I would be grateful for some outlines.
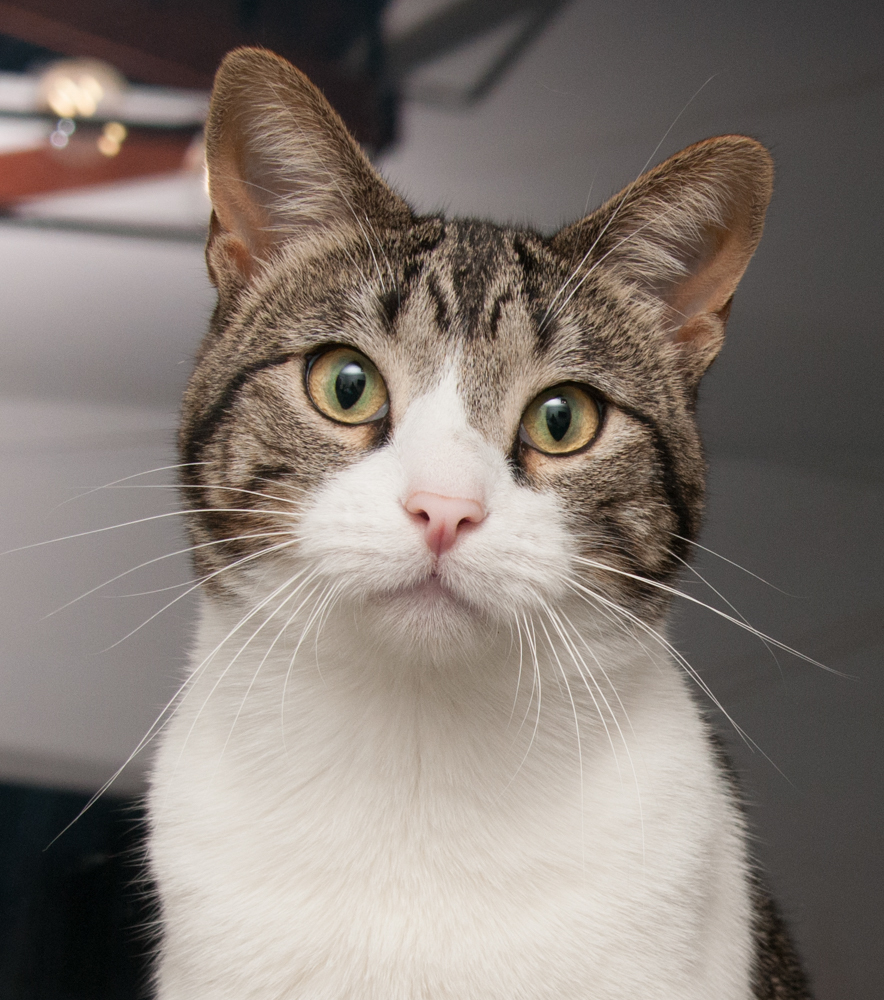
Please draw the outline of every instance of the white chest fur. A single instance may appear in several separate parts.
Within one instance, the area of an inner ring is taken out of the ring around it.
[[[334,648],[348,662],[337,662],[327,644],[316,645],[289,671],[290,652],[249,649],[223,677],[224,656],[201,674],[164,737],[152,791],[152,861],[163,895],[165,942],[159,978],[161,1000],[291,1000],[499,998],[608,1000],[630,998],[749,998],[749,914],[741,824],[714,764],[695,708],[675,667],[634,652],[616,709],[594,707],[587,690],[559,688],[553,671],[540,661],[541,698],[526,677],[513,704],[518,655],[509,641],[488,647],[489,659],[454,678],[430,670],[408,676],[366,656],[355,671],[339,635]],[[203,622],[196,662],[207,656],[227,631],[209,606]]]

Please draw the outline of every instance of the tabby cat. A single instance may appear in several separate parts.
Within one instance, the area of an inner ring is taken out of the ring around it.
[[[160,1000],[737,1000],[810,996],[786,932],[754,873],[737,792],[695,700],[689,669],[667,643],[665,619],[673,585],[701,519],[705,470],[693,412],[698,382],[720,348],[732,295],[760,237],[773,176],[770,156],[753,139],[730,135],[695,144],[647,173],[591,215],[551,236],[486,223],[417,215],[383,182],[317,89],[292,66],[265,50],[230,53],[218,72],[206,130],[213,213],[206,257],[219,302],[185,396],[180,443],[190,531],[203,594],[191,671],[155,761],[150,798],[150,863],[159,887],[163,937],[156,978]]]

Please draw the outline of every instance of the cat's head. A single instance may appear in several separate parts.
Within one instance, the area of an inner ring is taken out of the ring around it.
[[[220,301],[185,398],[181,443],[198,565],[215,600],[265,601],[268,612],[343,610],[374,644],[431,646],[472,636],[492,623],[527,623],[550,609],[613,629],[659,619],[667,594],[658,587],[676,574],[702,514],[704,466],[693,411],[699,379],[720,348],[732,295],[760,237],[773,174],[769,154],[751,139],[729,135],[692,146],[643,176],[588,217],[550,237],[487,223],[418,216],[382,181],[318,91],[292,66],[264,50],[238,50],[227,57],[218,74],[206,133],[213,212],[207,259]]]

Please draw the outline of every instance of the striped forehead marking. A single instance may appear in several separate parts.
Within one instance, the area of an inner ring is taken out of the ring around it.
[[[538,332],[539,345],[545,348],[549,333],[549,325],[541,331],[539,319],[543,314],[543,280],[546,270],[535,247],[531,247],[525,236],[504,230],[490,224],[474,222],[455,222],[447,225],[445,237],[408,277],[407,288],[404,278],[396,298],[386,292],[383,303],[388,313],[394,302],[396,315],[407,298],[417,291],[429,299],[438,333],[467,340],[497,339],[501,318],[507,305],[516,301],[524,302]]]

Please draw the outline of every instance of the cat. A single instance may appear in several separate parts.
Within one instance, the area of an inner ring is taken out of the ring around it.
[[[753,867],[737,789],[692,692],[690,669],[665,640],[665,615],[703,507],[704,465],[694,414],[698,382],[720,348],[734,290],[760,238],[772,184],[771,157],[755,140],[733,134],[694,144],[645,174],[589,216],[550,237],[480,221],[418,215],[382,180],[318,90],[294,66],[262,49],[229,53],[218,71],[205,133],[213,204],[206,259],[219,301],[183,402],[182,484],[203,598],[189,677],[154,762],[149,800],[149,863],[159,889],[162,936],[155,981],[159,1000],[773,1000],[807,1000],[811,993],[784,926]]]

